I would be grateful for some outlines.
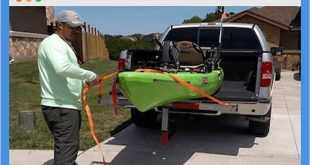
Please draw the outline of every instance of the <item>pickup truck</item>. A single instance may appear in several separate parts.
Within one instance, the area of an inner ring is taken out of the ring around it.
[[[211,115],[215,116],[226,115],[242,116],[249,120],[249,132],[257,136],[266,137],[269,132],[272,107],[272,90],[274,81],[276,77],[273,59],[273,54],[276,54],[280,49],[270,47],[258,25],[254,24],[234,23],[197,23],[193,24],[172,25],[164,32],[158,40],[159,45],[162,45],[168,41],[172,42],[187,41],[192,42],[199,46],[201,50],[206,51],[216,50],[220,52],[220,66],[224,71],[224,79],[221,87],[214,96],[230,104],[230,106],[224,106],[216,104],[205,99],[182,100],[178,105],[185,104],[186,110],[174,104],[166,105],[169,109],[169,113],[178,113],[200,115]],[[163,51],[159,48],[152,50],[125,50],[121,52],[119,60],[119,71],[132,71],[138,68],[144,68],[160,66],[164,63],[160,57]],[[138,126],[143,127],[149,127],[153,125],[157,122],[158,116],[162,112],[159,107],[147,112],[139,112],[124,96],[119,96],[120,103],[131,110],[132,121]]]

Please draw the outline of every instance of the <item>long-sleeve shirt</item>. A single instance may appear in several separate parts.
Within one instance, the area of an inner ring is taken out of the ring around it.
[[[96,73],[80,68],[75,53],[68,43],[66,42],[56,34],[52,34],[52,35],[44,39],[41,43],[38,50],[38,64],[40,81],[41,89],[41,105],[56,107],[69,108],[74,109],[81,110],[81,96],[82,86],[84,81],[93,81],[96,77]]]

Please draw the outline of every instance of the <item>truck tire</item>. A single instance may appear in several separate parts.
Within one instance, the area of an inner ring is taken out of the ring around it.
[[[156,118],[157,112],[156,114],[155,110],[150,110],[146,112],[141,112],[139,111],[135,108],[131,108],[131,117],[132,121],[137,127],[146,128],[154,128],[156,125]]]
[[[274,57],[274,61],[275,75],[275,80],[278,81],[281,79],[281,72],[282,68],[281,70],[281,64],[278,58]]]
[[[254,135],[258,137],[266,137],[268,135],[270,127],[271,115],[271,107],[268,113],[267,113],[265,117],[269,118],[264,122],[252,120],[249,120],[249,132]]]
[[[281,71],[277,71],[279,72],[276,72],[275,80],[278,81],[281,79]]]

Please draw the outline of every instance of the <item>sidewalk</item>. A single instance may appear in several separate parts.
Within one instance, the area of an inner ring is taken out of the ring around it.
[[[10,153],[10,165],[21,165],[25,164],[30,165],[53,165],[53,160],[52,160],[54,153],[53,155],[53,150],[10,150],[9,155]],[[80,154],[83,152],[81,151],[80,150],[78,154]]]
[[[33,165],[52,165],[52,163],[50,161],[48,162],[49,159],[53,157],[53,151],[51,150],[10,150],[9,155],[10,153],[10,165],[20,165],[24,164]]]

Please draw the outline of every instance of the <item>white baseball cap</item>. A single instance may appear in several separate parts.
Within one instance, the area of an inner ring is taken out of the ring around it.
[[[56,22],[65,23],[71,27],[78,27],[83,25],[83,23],[80,19],[79,15],[75,12],[71,10],[63,10],[65,11],[61,11],[56,17]]]

